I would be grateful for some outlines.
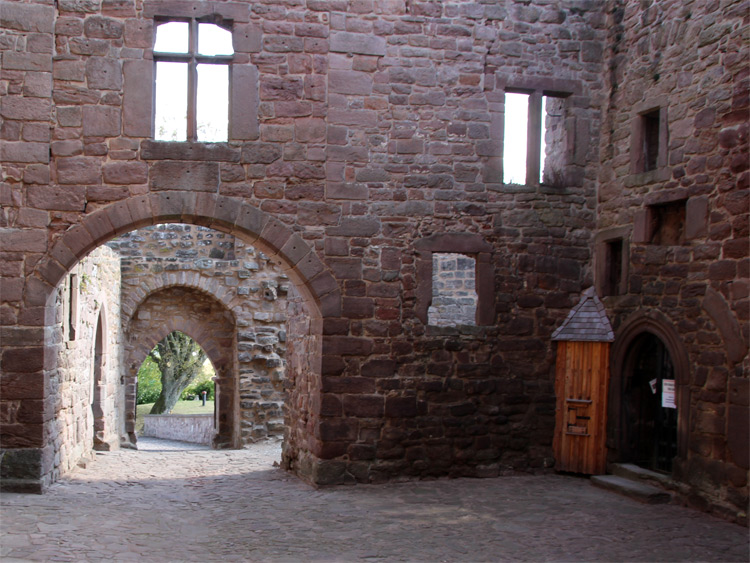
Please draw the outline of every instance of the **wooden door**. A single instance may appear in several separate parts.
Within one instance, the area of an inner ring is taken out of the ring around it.
[[[589,342],[559,341],[558,346],[556,369],[556,427],[553,445],[557,470],[585,474],[604,474],[606,467],[606,411],[609,375],[609,342]]]

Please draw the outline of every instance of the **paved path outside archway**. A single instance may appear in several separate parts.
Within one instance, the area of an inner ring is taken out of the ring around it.
[[[315,490],[272,464],[279,458],[279,443],[269,442],[239,451],[180,450],[169,444],[144,451],[99,452],[94,462],[50,488],[46,496],[1,493],[0,558],[11,560],[97,561],[102,559],[163,561],[559,561],[564,560],[587,561],[746,561],[748,556],[747,529],[693,510],[671,505],[645,505],[594,487],[585,479],[557,475],[423,481]]]

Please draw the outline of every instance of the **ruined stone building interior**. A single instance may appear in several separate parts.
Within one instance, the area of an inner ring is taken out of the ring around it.
[[[154,345],[172,331],[184,332],[201,344],[217,373],[213,448],[242,448],[269,436],[283,438],[281,466],[313,485],[384,482],[392,479],[452,476],[492,477],[559,470],[605,475],[618,463],[631,463],[666,476],[685,503],[746,525],[750,436],[748,231],[750,78],[747,4],[737,0],[492,0],[167,0],[23,0],[0,3],[0,438],[3,490],[43,492],[94,451],[137,446],[135,407],[138,368]]]

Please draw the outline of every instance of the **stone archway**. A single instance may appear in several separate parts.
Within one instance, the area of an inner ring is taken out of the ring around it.
[[[337,282],[311,247],[285,225],[242,199],[201,192],[169,191],[133,197],[105,206],[87,215],[77,224],[53,239],[51,249],[42,256],[31,274],[24,279],[23,306],[39,311],[18,334],[18,342],[6,344],[3,363],[17,369],[19,375],[5,381],[15,389],[13,397],[20,409],[35,413],[22,421],[10,420],[2,425],[4,453],[2,486],[7,489],[40,492],[55,479],[57,474],[55,445],[47,429],[53,427],[55,411],[47,397],[56,392],[52,380],[56,377],[58,343],[52,338],[45,338],[45,332],[56,327],[55,299],[56,287],[66,273],[91,251],[119,234],[145,226],[165,222],[181,222],[202,225],[230,233],[280,259],[298,292],[297,313],[289,322],[293,328],[294,345],[288,347],[289,369],[289,406],[284,455],[285,466],[311,480],[316,458],[314,432],[319,420],[321,383],[322,317],[341,315],[341,294]]]
[[[171,332],[178,331],[188,335],[204,349],[216,372],[216,418],[214,444],[218,447],[239,447],[239,423],[237,417],[237,398],[236,326],[234,315],[209,294],[177,286],[173,286],[150,294],[138,307],[128,323],[126,330],[125,360],[126,378],[126,403],[135,405],[137,372],[140,366],[154,346]],[[136,444],[135,427],[135,409],[127,408],[125,415],[125,430],[131,443]]]
[[[667,318],[659,312],[651,310],[635,313],[618,330],[612,348],[610,363],[611,376],[607,431],[607,445],[614,460],[620,461],[623,454],[620,438],[625,432],[623,418],[625,414],[624,406],[626,398],[623,394],[626,381],[632,374],[636,359],[632,354],[641,350],[639,344],[649,335],[662,345],[671,365],[675,382],[675,399],[677,407],[677,427],[676,462],[686,459],[689,434],[690,400],[690,364],[687,352],[678,333]]]

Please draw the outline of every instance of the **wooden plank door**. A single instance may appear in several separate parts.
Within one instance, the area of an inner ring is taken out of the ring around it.
[[[556,427],[553,445],[557,470],[587,474],[603,474],[606,468],[606,413],[609,373],[609,342],[572,342],[560,341],[558,345],[556,372]]]

